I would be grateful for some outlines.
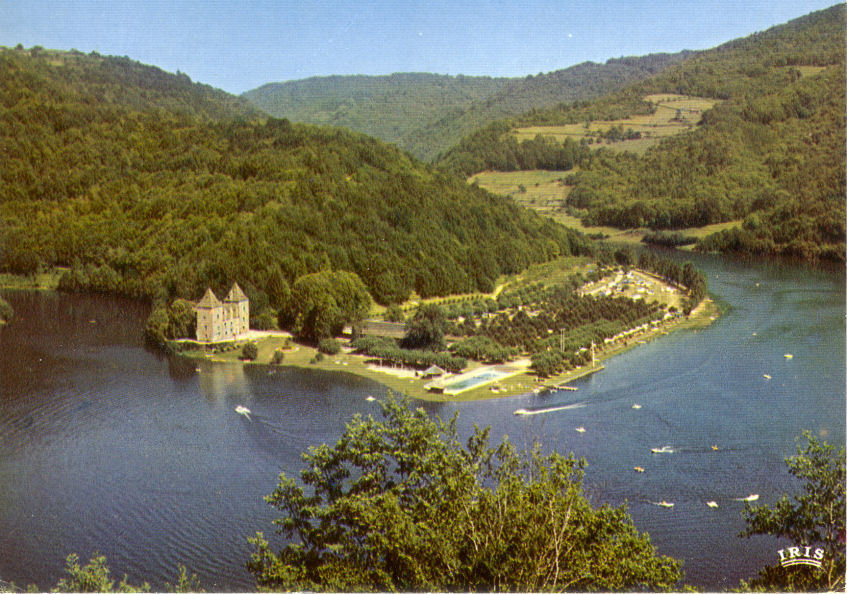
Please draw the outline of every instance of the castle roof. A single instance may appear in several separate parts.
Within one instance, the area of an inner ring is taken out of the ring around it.
[[[197,303],[196,308],[209,309],[219,307],[222,305],[211,289],[210,287],[206,292],[201,300]]]
[[[248,301],[248,299],[241,289],[237,283],[234,283],[225,301],[230,302],[235,302]]]

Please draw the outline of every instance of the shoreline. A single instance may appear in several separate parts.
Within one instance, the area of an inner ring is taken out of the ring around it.
[[[432,392],[425,388],[432,380],[418,375],[413,369],[394,367],[381,368],[372,363],[373,357],[354,354],[346,346],[336,355],[323,355],[322,360],[316,362],[317,349],[293,342],[289,348],[282,347],[290,341],[290,333],[280,331],[264,333],[256,342],[258,349],[257,359],[250,361],[240,359],[241,345],[250,341],[249,337],[236,341],[237,345],[224,353],[213,353],[203,350],[187,350],[176,353],[176,356],[219,363],[263,366],[269,369],[289,367],[346,373],[373,380],[388,389],[419,400],[438,402],[475,401],[511,397],[546,390],[562,389],[562,385],[591,375],[604,369],[604,362],[631,349],[676,331],[695,330],[706,327],[718,319],[722,312],[714,298],[709,296],[686,318],[676,319],[634,335],[618,343],[604,347],[597,354],[597,367],[579,367],[560,374],[544,378],[535,377],[529,369],[452,395]],[[445,380],[493,366],[471,361],[462,374],[450,374]],[[285,356],[280,364],[272,363],[273,352],[281,349]]]
[[[670,333],[682,330],[695,330],[708,326],[724,312],[719,298],[710,295],[687,317],[670,320],[598,349],[595,367],[579,367],[563,373],[543,378],[535,376],[529,369],[467,389],[455,394],[436,393],[425,388],[434,378],[421,378],[414,369],[404,368],[403,373],[396,373],[400,368],[382,368],[372,364],[373,358],[351,353],[351,349],[345,348],[336,355],[324,355],[321,361],[315,360],[317,349],[291,341],[291,333],[283,331],[251,331],[245,337],[229,343],[226,351],[214,353],[202,348],[177,349],[175,355],[196,360],[204,360],[217,363],[262,365],[270,369],[289,367],[347,373],[372,380],[386,388],[419,400],[438,402],[473,401],[509,397],[552,389],[593,374],[604,369],[604,362],[635,347]],[[6,274],[0,275],[0,288],[15,290],[55,291],[64,269],[57,268],[30,278]],[[256,342],[259,356],[253,361],[240,360],[241,346],[247,342]],[[493,365],[470,361],[462,374],[468,374]],[[272,363],[273,352],[279,349],[285,354],[280,364]],[[186,339],[169,342],[181,346],[192,344],[201,347],[196,341]],[[458,374],[448,374],[443,381],[448,382]],[[345,346],[350,342],[341,340]]]

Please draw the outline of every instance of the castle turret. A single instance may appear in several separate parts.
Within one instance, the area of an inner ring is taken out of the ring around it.
[[[213,342],[221,339],[221,320],[223,305],[209,287],[201,300],[195,306],[197,317],[196,332],[197,340],[203,342]]]

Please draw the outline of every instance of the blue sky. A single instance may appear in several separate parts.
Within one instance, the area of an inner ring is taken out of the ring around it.
[[[335,74],[385,74],[403,72],[504,76],[522,76],[564,68],[588,60],[604,62],[607,58],[691,49],[706,49],[835,4],[835,0],[605,0],[488,0],[442,1],[370,0],[349,1],[189,0],[0,0],[0,45],[68,49],[123,56],[173,72],[182,71],[193,79],[237,94],[266,83]]]

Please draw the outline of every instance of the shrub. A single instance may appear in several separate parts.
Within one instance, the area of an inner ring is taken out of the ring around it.
[[[244,344],[241,351],[241,358],[245,360],[255,360],[258,356],[258,348],[256,344],[257,343],[249,342]]]
[[[334,355],[338,354],[341,350],[341,346],[338,340],[333,338],[327,338],[321,340],[318,345],[318,351],[328,355]]]
[[[0,299],[0,322],[8,322],[12,320],[14,316],[14,312],[10,304],[1,298]]]
[[[284,352],[278,348],[273,352],[272,359],[272,364],[279,365],[283,363],[284,357]]]
[[[384,316],[384,319],[389,322],[395,322],[397,323],[405,321],[405,316],[402,310],[398,304],[391,304],[387,309]]]

